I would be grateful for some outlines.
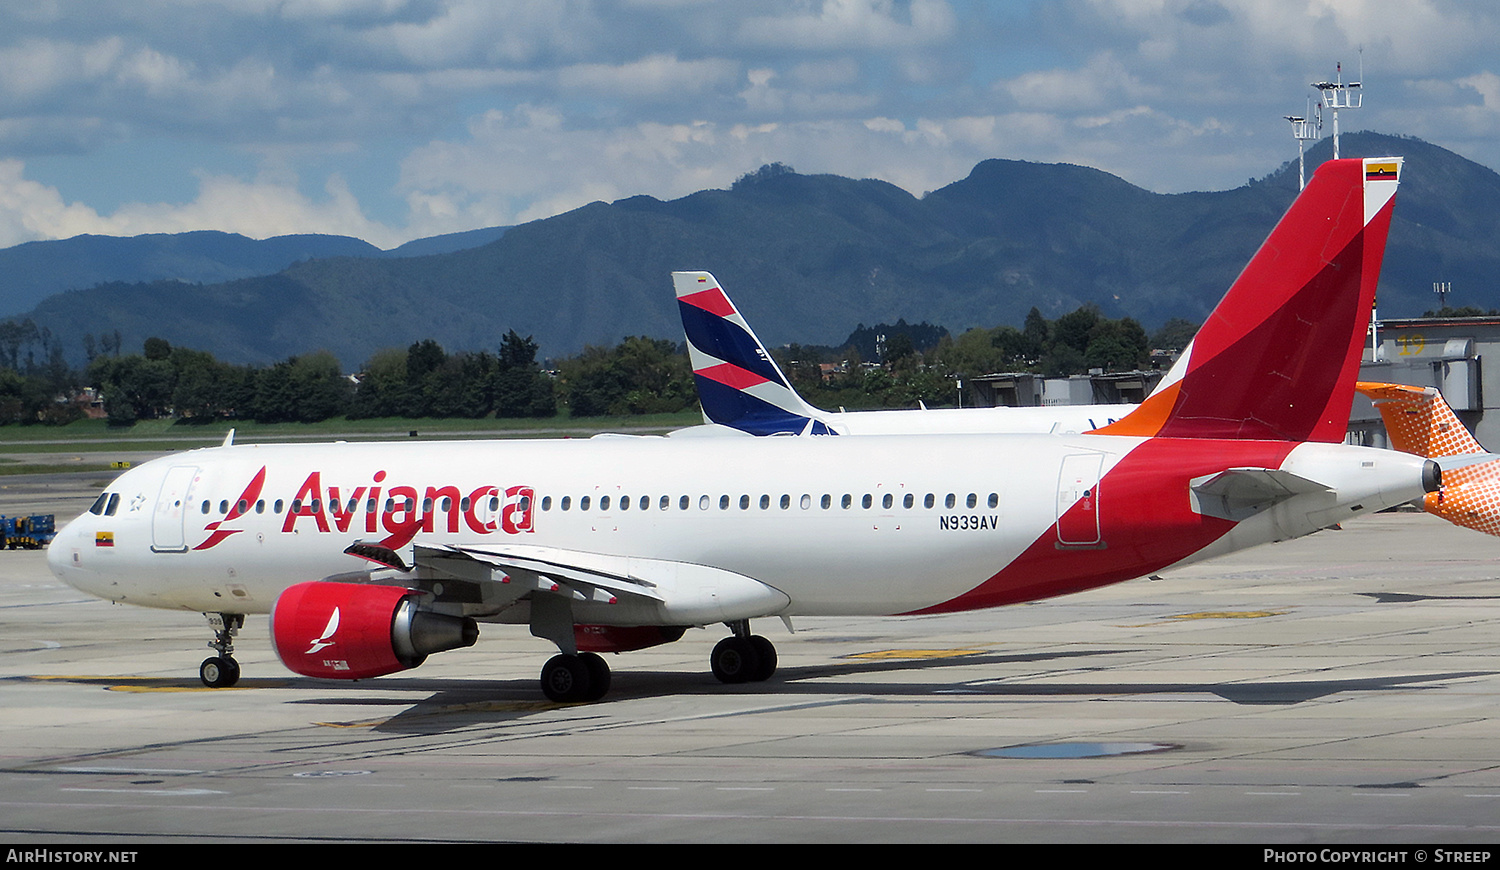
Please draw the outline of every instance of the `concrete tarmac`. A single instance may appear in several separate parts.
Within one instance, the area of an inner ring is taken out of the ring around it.
[[[484,626],[478,646],[434,656],[417,670],[347,685],[292,676],[271,653],[265,617],[251,617],[236,646],[245,677],[233,690],[205,690],[196,675],[212,635],[203,616],[120,606],[88,598],[51,578],[41,552],[0,552],[0,840],[28,843],[217,842],[901,842],[1466,844],[1500,842],[1500,541],[1418,513],[1395,513],[1356,520],[1337,530],[1074,596],[991,611],[935,617],[796,620],[794,635],[772,619],[755,623],[778,647],[781,668],[769,683],[725,687],[708,673],[708,652],[726,630],[716,625],[663,647],[610,657],[614,687],[602,703],[564,706],[544,701],[536,681],[553,648],[517,627]],[[83,481],[47,493],[24,489],[27,511],[54,499],[61,515],[90,500]]]

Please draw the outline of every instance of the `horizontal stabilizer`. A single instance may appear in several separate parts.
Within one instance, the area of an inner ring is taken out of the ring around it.
[[[1284,470],[1265,468],[1234,468],[1193,481],[1191,486],[1197,513],[1234,521],[1240,521],[1268,509],[1281,502],[1300,494],[1331,491],[1328,487]]]
[[[1475,453],[1430,457],[1444,473],[1496,461],[1500,459],[1500,454],[1488,453]]]

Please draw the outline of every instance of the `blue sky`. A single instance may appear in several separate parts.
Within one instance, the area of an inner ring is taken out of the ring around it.
[[[130,3],[38,0],[0,7],[0,246],[87,233],[119,235],[218,228],[259,238],[293,232],[347,233],[387,248],[412,238],[546,217],[587,203],[644,193],[664,199],[731,184],[739,175],[776,160],[804,172],[886,179],[918,195],[963,177],[978,160],[994,157],[1091,165],[1160,192],[1232,188],[1297,156],[1285,115],[1304,113],[1314,80],[1363,75],[1364,107],[1340,116],[1343,130],[1369,129],[1424,138],[1495,169],[1500,163],[1500,4],[1479,0],[1077,0],[984,3],[955,0],[542,0],[536,3],[465,0],[136,0]]]

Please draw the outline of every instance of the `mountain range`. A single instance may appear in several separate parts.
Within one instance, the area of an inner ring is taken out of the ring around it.
[[[387,252],[346,236],[291,236],[260,241],[211,232],[117,238],[87,236],[0,249],[0,311],[30,318],[81,358],[84,334],[120,333],[127,353],[151,336],[211,352],[225,361],[265,363],[324,348],[354,369],[375,351],[433,337],[447,349],[495,349],[507,329],[535,337],[543,355],[559,356],[631,335],[681,338],[668,272],[692,268],[712,270],[768,343],[833,344],[860,324],[928,321],[958,333],[975,326],[1019,325],[1033,305],[1050,319],[1090,302],[1110,317],[1132,316],[1150,329],[1173,317],[1202,321],[1297,193],[1295,160],[1228,191],[1157,195],[1095,168],[994,159],[980,162],[967,177],[918,198],[884,181],[782,171],[750,173],[728,190],[706,190],[668,202],[645,196],[589,205],[529,224],[426,239]],[[1359,132],[1342,136],[1342,155],[1407,157],[1379,291],[1381,316],[1415,316],[1436,305],[1432,283],[1451,282],[1453,306],[1500,307],[1500,289],[1490,277],[1500,272],[1500,174],[1451,152],[1414,138]],[[1325,139],[1308,152],[1308,171],[1332,154]]]

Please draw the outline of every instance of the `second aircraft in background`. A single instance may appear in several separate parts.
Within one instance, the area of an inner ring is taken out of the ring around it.
[[[1383,419],[1392,447],[1399,451],[1429,458],[1490,455],[1475,439],[1435,388],[1383,383],[1359,382],[1356,389],[1373,400]],[[1454,524],[1492,535],[1500,535],[1500,458],[1465,466],[1445,468],[1442,489],[1424,496],[1423,509]]]
[[[831,435],[874,434],[1076,433],[1096,429],[1120,419],[1136,407],[1131,404],[1064,405],[954,409],[914,409],[832,412],[813,407],[799,395],[713,275],[702,270],[672,273],[700,402],[707,421],[754,435],[791,434]]]

